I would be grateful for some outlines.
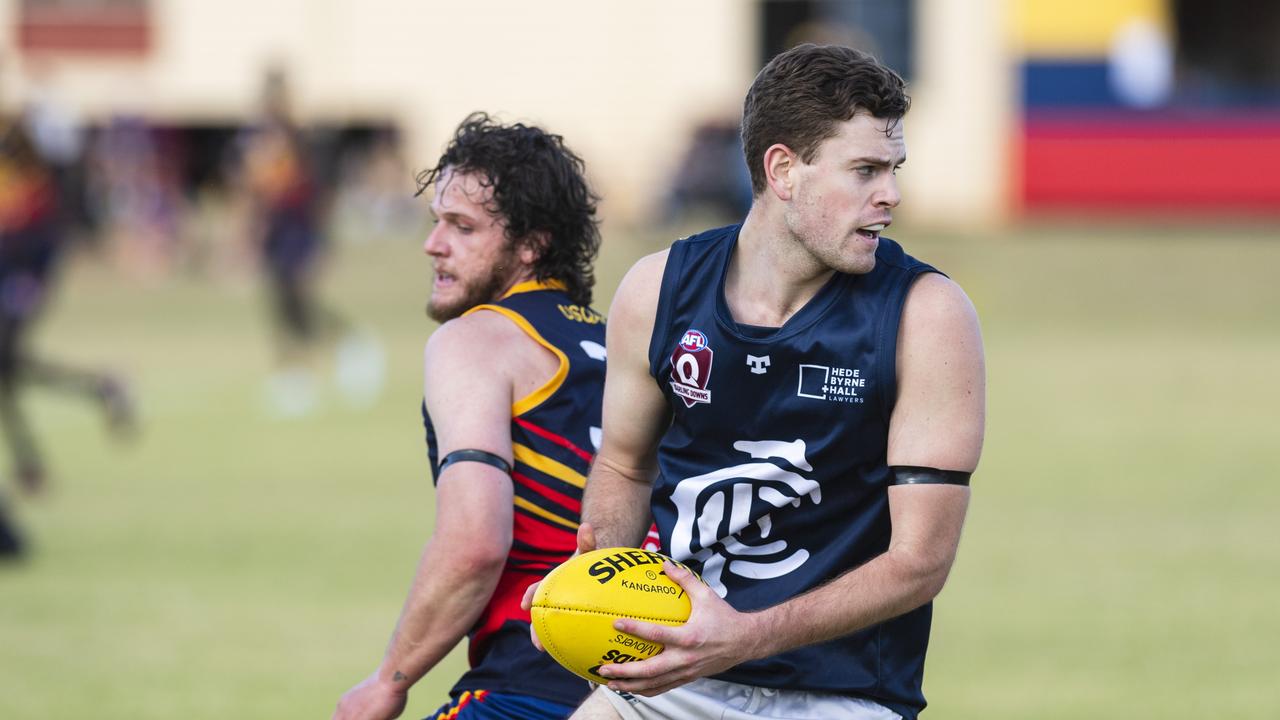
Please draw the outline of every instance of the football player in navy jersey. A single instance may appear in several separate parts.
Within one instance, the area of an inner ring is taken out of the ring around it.
[[[40,386],[90,399],[102,407],[111,430],[123,438],[136,430],[132,402],[124,384],[113,375],[64,363],[31,349],[32,331],[56,285],[59,268],[68,251],[67,198],[59,190],[55,169],[32,131],[22,119],[0,118],[0,433],[11,451],[14,477],[20,489],[30,493],[40,492],[45,487],[47,470],[43,455],[20,399],[25,388]],[[4,501],[0,495],[0,559],[22,555],[22,537],[7,523]]]
[[[449,702],[428,717],[456,720],[565,718],[589,691],[589,685],[528,644],[530,614],[519,606],[525,589],[574,552],[585,478],[598,441],[605,365],[604,318],[590,308],[594,260],[600,244],[596,198],[585,181],[583,161],[565,146],[561,137],[524,124],[504,125],[477,113],[462,123],[435,167],[418,176],[421,190],[434,186],[431,208],[435,223],[423,247],[434,263],[428,315],[442,323],[425,346],[423,414],[429,463],[436,483],[435,523],[390,642],[378,670],[344,694],[333,717],[340,720],[395,718],[403,712],[411,686],[428,672],[464,637],[469,637],[470,670],[454,685]]]
[[[615,628],[665,645],[664,651],[647,660],[601,666],[608,683],[587,699],[573,718],[915,718],[925,704],[921,688],[932,601],[942,588],[955,557],[984,434],[985,371],[979,326],[974,306],[956,283],[882,235],[901,200],[896,175],[907,156],[902,120],[910,104],[900,77],[864,53],[844,47],[802,45],[776,56],[757,76],[745,100],[742,134],[755,197],[743,223],[694,235],[638,262],[623,280],[611,308],[602,446],[590,473],[578,548],[639,545],[653,513],[664,551],[701,574],[702,583],[674,564],[664,568],[692,597],[692,616],[682,628],[618,619]]]

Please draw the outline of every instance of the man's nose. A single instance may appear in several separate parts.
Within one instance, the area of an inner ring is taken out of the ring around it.
[[[891,209],[897,207],[900,203],[902,198],[897,183],[896,176],[890,174],[882,187],[873,198],[874,204],[878,207],[882,207]]]
[[[445,255],[447,251],[448,247],[447,243],[444,238],[443,225],[438,223],[432,227],[423,244],[424,253],[433,257]]]

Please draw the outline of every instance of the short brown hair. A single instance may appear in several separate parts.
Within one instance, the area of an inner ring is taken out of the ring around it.
[[[766,187],[762,158],[766,150],[775,143],[781,143],[792,149],[805,162],[811,162],[819,144],[835,134],[835,126],[862,111],[876,117],[894,121],[904,116],[910,105],[903,78],[868,54],[844,46],[803,44],[777,55],[760,71],[746,95],[742,125],[742,143],[752,182],[753,194],[759,195]]]

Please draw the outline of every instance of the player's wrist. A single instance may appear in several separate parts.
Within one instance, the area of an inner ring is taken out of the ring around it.
[[[781,640],[783,636],[782,629],[786,625],[779,620],[777,606],[768,609],[742,613],[741,622],[737,624],[740,636],[740,645],[744,653],[743,662],[761,659],[778,654],[788,649]]]
[[[414,683],[416,679],[399,670],[392,668],[383,668],[378,671],[373,678],[374,684],[379,691],[389,696],[406,696]]]

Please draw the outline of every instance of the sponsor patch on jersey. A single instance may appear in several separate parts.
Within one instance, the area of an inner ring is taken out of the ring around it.
[[[711,403],[711,392],[707,388],[712,365],[713,353],[704,334],[693,328],[686,331],[677,345],[671,357],[671,367],[670,382],[673,392],[683,400],[687,407],[692,407],[698,403]]]
[[[864,396],[867,391],[867,380],[861,369],[808,364],[800,364],[799,369],[799,385],[797,391],[797,397],[845,403],[860,404],[865,402]]]

